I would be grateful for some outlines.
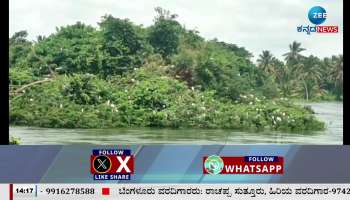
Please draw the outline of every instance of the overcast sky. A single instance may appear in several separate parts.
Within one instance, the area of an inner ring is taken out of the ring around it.
[[[343,5],[342,0],[214,0],[108,0],[10,0],[9,19],[10,36],[16,31],[27,30],[29,34],[29,39],[35,39],[37,35],[48,35],[54,32],[56,26],[63,26],[80,21],[97,27],[97,23],[104,14],[111,14],[115,17],[122,18],[128,18],[135,23],[147,26],[153,23],[154,8],[160,6],[179,15],[178,21],[188,28],[198,30],[202,36],[208,39],[217,38],[221,41],[232,43],[242,46],[254,54],[254,62],[262,50],[270,50],[277,58],[282,58],[282,54],[288,51],[288,44],[295,40],[302,43],[303,47],[307,49],[303,55],[311,54],[322,57],[343,53]],[[338,25],[340,33],[327,34],[313,33],[309,35],[295,31],[298,25],[311,25],[307,17],[308,10],[316,4],[326,9],[328,16],[323,25]]]

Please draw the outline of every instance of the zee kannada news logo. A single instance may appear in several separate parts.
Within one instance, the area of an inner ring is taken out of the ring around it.
[[[94,149],[90,158],[90,170],[92,175],[93,173],[94,180],[130,180],[130,176],[134,173],[134,158],[129,149]]]
[[[308,18],[310,22],[314,24],[314,26],[310,26],[310,25],[305,26],[301,25],[297,27],[297,31],[300,32],[306,32],[309,36],[311,32],[324,33],[338,33],[339,29],[338,31],[339,27],[337,26],[318,26],[321,24],[325,22],[328,16],[327,12],[326,11],[323,7],[319,6],[315,6],[311,8],[308,13]]]
[[[284,166],[284,158],[280,156],[250,156],[232,157],[212,155],[208,157],[203,157],[203,174],[211,174],[215,175],[220,174],[283,174]]]

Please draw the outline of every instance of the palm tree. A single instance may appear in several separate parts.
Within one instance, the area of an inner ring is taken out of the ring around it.
[[[297,61],[303,56],[299,53],[305,50],[307,49],[301,48],[301,43],[299,43],[295,41],[293,41],[293,43],[289,45],[290,52],[283,54],[284,57],[285,55],[285,59],[288,65],[293,65],[297,63]]]
[[[273,64],[275,59],[273,55],[268,50],[264,50],[259,56],[259,59],[257,60],[258,64],[259,67],[264,71],[269,74],[273,74],[274,72],[274,68]]]
[[[321,64],[320,60],[316,57],[311,55],[309,57],[301,59],[299,63],[295,65],[295,72],[297,80],[300,80],[300,83],[302,83],[305,93],[305,97],[308,102],[310,95],[311,91],[312,93],[312,88],[315,92],[315,90],[319,89],[319,83],[321,79],[322,75],[321,68]],[[318,92],[323,92],[319,90]]]
[[[281,94],[286,97],[289,96],[296,96],[297,94],[298,87],[297,82],[294,78],[293,74],[290,69],[287,65],[283,65],[283,66],[279,68],[276,74],[276,78],[279,84],[280,90],[281,90]]]
[[[337,98],[339,99],[341,94],[342,94],[343,88],[343,55],[338,55],[340,56],[333,56],[331,60],[331,66],[330,79],[335,82],[334,83],[336,90],[337,94]]]

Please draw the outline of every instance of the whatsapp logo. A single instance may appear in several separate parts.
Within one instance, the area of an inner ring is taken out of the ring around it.
[[[220,156],[213,155],[211,156],[210,156],[205,160],[204,165],[205,170],[210,174],[219,174],[223,170],[224,164],[224,163]]]

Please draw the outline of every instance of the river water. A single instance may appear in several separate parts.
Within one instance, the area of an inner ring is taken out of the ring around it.
[[[225,130],[217,129],[213,130],[199,129],[162,129],[142,128],[136,129],[132,128],[108,129],[59,129],[47,128],[25,127],[10,127],[10,136],[21,137],[21,144],[96,144],[100,145],[115,144],[343,144],[343,104],[336,102],[328,102],[326,103],[304,103],[311,106],[316,113],[316,117],[325,122],[327,127],[325,131],[302,133],[294,133],[274,132],[268,131],[255,133],[230,130]]]

